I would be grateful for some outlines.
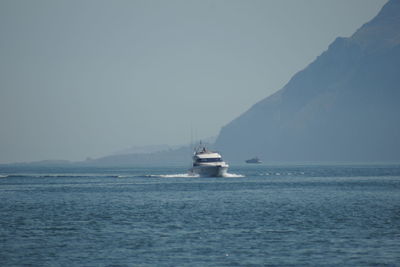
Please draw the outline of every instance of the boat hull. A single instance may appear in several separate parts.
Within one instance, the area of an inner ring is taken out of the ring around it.
[[[191,170],[192,173],[198,175],[202,177],[223,177],[227,172],[228,166],[194,166]]]

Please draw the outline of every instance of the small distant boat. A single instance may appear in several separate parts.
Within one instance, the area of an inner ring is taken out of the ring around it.
[[[229,165],[223,161],[221,156],[219,153],[208,150],[205,145],[200,144],[194,149],[193,161],[193,165],[191,169],[190,168],[190,173],[206,177],[223,177],[227,172]]]
[[[251,164],[261,164],[262,162],[258,157],[254,157],[254,158],[249,159],[245,161],[246,163]]]

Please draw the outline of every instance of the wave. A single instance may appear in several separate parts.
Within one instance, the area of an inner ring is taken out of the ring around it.
[[[175,174],[147,174],[125,175],[120,175],[88,174],[16,174],[0,175],[0,178],[88,178],[92,177],[105,178],[194,178],[200,176],[187,173],[179,173]]]
[[[91,173],[87,174],[0,174],[0,178],[88,178],[92,177],[103,178],[197,178],[202,177],[198,174],[186,173],[164,174],[134,174],[130,175],[104,174],[96,174]],[[225,173],[222,178],[241,178],[245,177],[244,175],[232,173]]]
[[[121,177],[123,176],[117,175],[112,175],[92,174],[10,174],[8,175],[0,175],[0,178],[81,178],[96,177],[115,178]]]

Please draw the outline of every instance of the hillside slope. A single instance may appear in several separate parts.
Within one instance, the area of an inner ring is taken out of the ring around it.
[[[222,128],[216,142],[216,147],[224,153],[226,159],[233,161],[242,161],[247,158],[257,155],[265,161],[387,161],[400,160],[400,0],[390,0],[375,18],[364,25],[351,38],[337,38],[324,53],[303,70],[297,73],[281,90],[257,103],[246,112]]]

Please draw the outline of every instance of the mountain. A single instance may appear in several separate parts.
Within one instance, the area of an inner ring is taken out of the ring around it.
[[[186,164],[190,165],[191,161],[192,149],[188,146],[183,146],[179,148],[171,149],[149,153],[133,153],[127,154],[111,155],[95,159],[90,159],[83,163],[84,165],[95,166],[134,166],[153,165],[162,166],[177,165],[182,166]]]
[[[129,148],[118,151],[113,153],[112,155],[117,155],[136,154],[149,154],[163,151],[170,150],[174,148],[176,148],[166,145],[146,145],[142,146],[133,146]]]
[[[169,165],[182,166],[188,166],[192,163],[193,145],[184,145],[173,147],[158,145],[152,146],[134,147],[130,149],[124,150],[119,153],[106,156],[94,159],[88,159],[80,164],[92,166],[135,166],[150,165],[165,166]],[[213,149],[213,144],[215,141],[215,137],[210,137],[202,140],[202,143],[206,145],[208,148]],[[164,146],[165,149],[161,150]]]
[[[361,27],[350,38],[338,38],[313,62],[303,70],[294,75],[290,81],[279,91],[257,103],[243,114],[222,128],[215,145],[224,155],[227,160],[240,162],[257,154],[263,161],[300,162],[308,161],[321,162],[332,161],[347,162],[396,161],[400,160],[400,0],[389,0],[375,18]]]

